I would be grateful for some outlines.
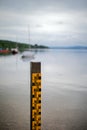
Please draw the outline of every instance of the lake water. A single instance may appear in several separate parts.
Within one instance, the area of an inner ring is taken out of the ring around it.
[[[41,50],[35,51],[35,58],[31,60],[31,61],[35,62],[39,61],[41,62],[42,74],[42,130],[87,130],[87,50],[67,50],[48,49],[44,50]],[[30,130],[30,78],[30,59],[21,60],[22,53],[17,55],[4,56],[0,56],[0,130]]]

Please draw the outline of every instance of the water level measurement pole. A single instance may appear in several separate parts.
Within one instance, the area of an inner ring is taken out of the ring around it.
[[[31,69],[30,67],[31,71],[31,80],[30,95],[30,130],[41,130],[41,63],[39,62],[31,62],[30,65]]]

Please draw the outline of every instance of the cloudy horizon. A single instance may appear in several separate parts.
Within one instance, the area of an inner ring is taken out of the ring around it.
[[[15,41],[24,42],[34,44],[43,44],[48,46],[52,46],[79,45],[87,45],[87,1],[85,0],[43,0],[45,1],[39,0],[31,0],[33,1],[25,0],[26,1],[20,0],[14,0],[16,1],[10,0],[0,0],[0,39],[10,40]]]

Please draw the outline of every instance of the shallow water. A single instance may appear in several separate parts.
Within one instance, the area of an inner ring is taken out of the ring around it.
[[[87,130],[87,50],[65,50],[49,49],[47,50],[43,50],[35,51],[35,58],[31,60],[34,61],[40,61],[42,66],[42,120],[42,130]],[[22,60],[21,57],[22,53],[17,55],[3,56],[0,57],[0,130],[29,130],[30,124],[30,61],[31,59]]]

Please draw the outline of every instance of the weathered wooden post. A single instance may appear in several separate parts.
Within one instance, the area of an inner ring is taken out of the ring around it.
[[[30,130],[41,130],[41,63],[39,62],[32,62],[30,63],[31,69],[30,67],[31,71],[31,80],[30,95]]]

